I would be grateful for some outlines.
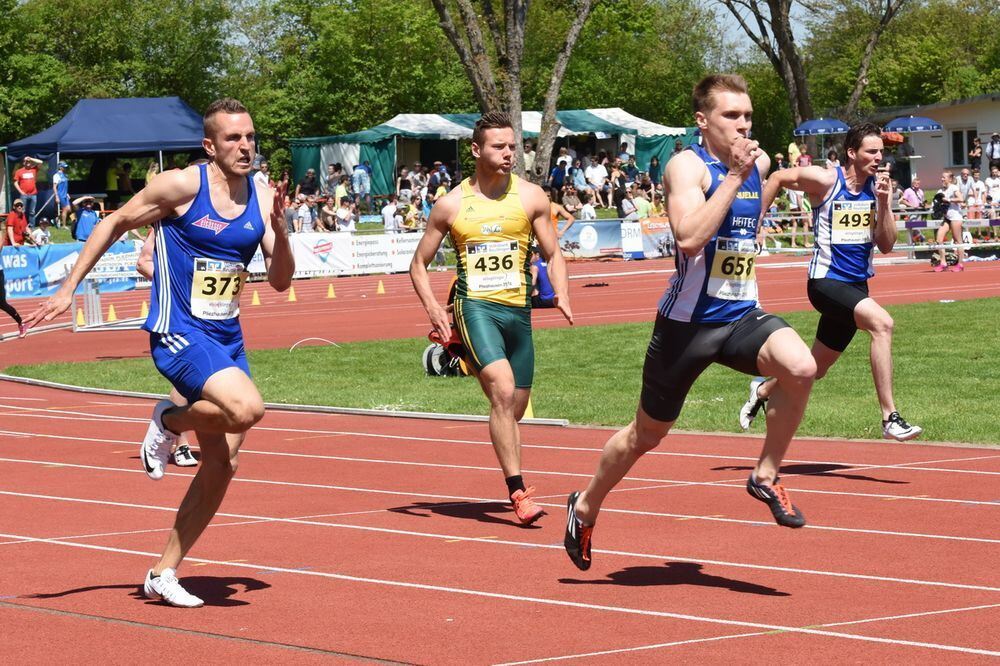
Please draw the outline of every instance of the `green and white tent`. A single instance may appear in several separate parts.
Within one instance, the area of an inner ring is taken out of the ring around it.
[[[340,162],[348,172],[355,165],[369,161],[372,167],[372,193],[385,194],[395,190],[394,173],[397,164],[410,164],[419,159],[419,140],[466,140],[471,138],[473,127],[481,114],[471,114],[399,114],[383,124],[358,132],[333,136],[292,139],[293,178],[300,179],[308,168],[315,168],[318,174],[325,174],[325,164]],[[669,127],[639,118],[619,108],[559,111],[556,118],[560,124],[559,137],[594,133],[599,138],[614,138],[627,143],[636,151],[640,163],[648,163],[648,155],[643,162],[644,153],[659,154],[659,148],[675,137],[690,137],[693,131],[683,127]],[[536,111],[526,111],[521,114],[524,137],[536,137],[540,130],[542,114]]]

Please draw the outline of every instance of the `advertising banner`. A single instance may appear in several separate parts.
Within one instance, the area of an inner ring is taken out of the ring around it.
[[[8,298],[44,297],[53,295],[71,271],[84,244],[77,242],[43,246],[39,248],[34,246],[4,247],[1,254],[6,280]],[[133,290],[138,285],[149,284],[134,271],[142,245],[141,241],[120,241],[115,243],[94,267],[86,279],[100,279],[100,287],[102,292],[115,292]]]
[[[617,220],[590,220],[575,222],[564,234],[559,242],[563,255],[569,259],[578,258],[593,258],[605,256],[622,254],[622,239],[621,222]]]

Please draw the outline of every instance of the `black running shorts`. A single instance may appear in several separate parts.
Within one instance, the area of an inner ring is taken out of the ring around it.
[[[754,375],[760,374],[757,365],[757,357],[761,348],[772,333],[789,325],[781,318],[755,308],[738,320],[720,324],[680,322],[658,315],[646,356],[643,371],[643,383],[640,403],[643,410],[652,418],[662,421],[674,421],[679,415],[687,395],[694,382],[711,363],[716,362],[743,373]]]
[[[821,316],[817,328],[816,339],[835,352],[843,352],[852,340],[857,330],[854,311],[859,302],[869,297],[868,281],[848,282],[828,278],[808,279],[807,288],[808,299]]]

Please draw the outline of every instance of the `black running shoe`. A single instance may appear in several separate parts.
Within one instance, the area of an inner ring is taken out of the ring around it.
[[[588,570],[591,565],[591,537],[594,526],[585,526],[576,518],[575,505],[580,492],[576,491],[569,495],[567,506],[567,523],[564,540],[564,545],[567,553],[575,566],[581,570]]]
[[[749,494],[753,497],[768,504],[777,523],[783,526],[794,528],[799,528],[805,525],[806,521],[800,510],[793,505],[785,489],[778,483],[778,479],[770,486],[761,484],[756,481],[752,472],[746,486]]]

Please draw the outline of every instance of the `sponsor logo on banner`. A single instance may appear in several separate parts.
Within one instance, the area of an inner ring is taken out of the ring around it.
[[[217,235],[228,227],[229,223],[219,221],[210,219],[207,214],[198,220],[192,223],[191,225],[213,231]]]
[[[320,258],[320,260],[326,263],[330,254],[333,249],[333,242],[329,240],[318,240],[313,246],[312,250],[313,254]]]

